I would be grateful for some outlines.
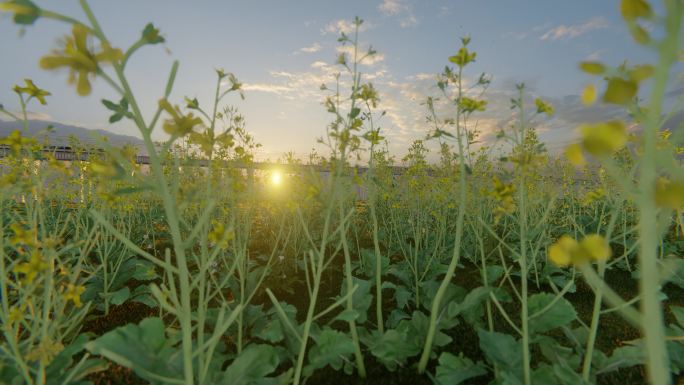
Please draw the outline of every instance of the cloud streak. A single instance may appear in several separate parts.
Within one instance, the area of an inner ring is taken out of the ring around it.
[[[316,42],[311,45],[306,47],[304,47],[298,50],[297,52],[304,53],[314,53],[319,51],[323,48],[322,47],[318,42]]]
[[[572,25],[566,25],[562,24],[548,30],[543,34],[541,35],[540,40],[547,41],[564,40],[573,39],[593,31],[608,28],[610,23],[603,17],[595,17],[582,24]]]
[[[407,28],[417,26],[419,22],[413,11],[413,6],[404,0],[383,0],[381,4],[377,7],[381,14],[391,17],[395,17],[399,19],[399,24],[401,28]]]

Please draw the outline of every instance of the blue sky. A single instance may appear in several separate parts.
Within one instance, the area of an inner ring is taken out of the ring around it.
[[[388,112],[380,122],[394,155],[403,156],[411,141],[426,136],[425,109],[420,104],[428,95],[438,96],[433,79],[459,47],[459,37],[472,35],[471,48],[478,53],[477,60],[465,75],[476,79],[482,71],[494,77],[487,95],[491,110],[481,115],[480,129],[486,142],[491,142],[493,132],[511,117],[508,102],[517,82],[526,82],[531,97],[539,96],[551,101],[558,111],[554,118],[537,122],[541,136],[553,150],[572,139],[575,127],[583,120],[598,120],[615,113],[611,110],[581,107],[576,96],[591,79],[578,71],[577,62],[591,58],[615,65],[626,59],[633,63],[652,61],[650,52],[633,44],[619,15],[617,1],[578,0],[474,1],[420,0],[308,1],[221,1],[121,0],[117,1],[91,1],[91,5],[114,45],[125,49],[136,40],[146,23],[153,22],[166,38],[167,44],[145,48],[131,62],[127,71],[145,111],[149,114],[159,100],[173,59],[181,63],[172,101],[180,104],[185,96],[196,97],[207,106],[215,83],[214,67],[234,73],[245,85],[245,101],[232,97],[225,102],[237,106],[246,117],[247,128],[263,146],[257,157],[276,159],[288,150],[304,157],[316,144],[331,119],[321,104],[324,94],[319,89],[321,82],[332,83],[334,73],[341,70],[335,63],[338,33],[357,15],[365,20],[361,39],[364,46],[371,44],[380,53],[373,64],[361,67],[364,74],[381,92],[380,109]],[[138,135],[130,121],[111,126],[106,123],[109,114],[99,102],[101,98],[117,99],[104,81],[96,80],[92,96],[81,98],[66,82],[66,73],[45,72],[38,67],[38,60],[56,46],[56,40],[70,31],[66,25],[41,19],[22,35],[6,14],[0,17],[0,50],[2,54],[0,77],[0,103],[10,110],[19,108],[10,87],[28,77],[52,93],[47,106],[32,105],[33,117],[94,128],[101,128],[124,134]],[[37,3],[42,6],[84,19],[76,0]],[[159,127],[158,139],[164,138]]]

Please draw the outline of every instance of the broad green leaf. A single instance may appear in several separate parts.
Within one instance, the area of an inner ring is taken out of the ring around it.
[[[88,359],[76,367],[74,364],[78,361],[74,357],[81,354],[91,335],[89,334],[81,334],[58,354],[50,363],[46,369],[46,385],[62,385],[69,376],[72,380],[71,385],[90,374],[105,370],[107,369],[108,365],[106,361],[101,359]]]
[[[478,332],[480,347],[490,362],[499,366],[503,369],[511,370],[522,375],[522,350],[520,341],[516,340],[513,336],[506,334],[494,332],[490,332],[479,328]]]
[[[357,311],[359,315],[356,322],[363,323],[367,320],[367,313],[373,301],[373,296],[370,295],[370,291],[372,284],[370,280],[364,280],[354,277],[353,280],[353,284],[359,287],[352,293],[353,308]],[[341,295],[344,296],[347,292],[346,282],[342,282]]]
[[[274,343],[280,342],[284,338],[283,327],[281,321],[277,319],[273,319],[266,323],[263,327],[253,331],[254,336],[262,339],[269,342]]]
[[[182,378],[182,365],[180,352],[165,335],[165,326],[161,318],[146,318],[137,325],[131,324],[118,328],[103,335],[95,340],[85,344],[86,349],[93,354],[101,355],[120,365],[134,370],[139,377],[158,384],[158,377],[173,379]]]
[[[359,312],[354,309],[345,309],[336,316],[335,319],[336,320],[347,322],[353,321],[359,318],[360,315]]]
[[[223,377],[221,385],[252,385],[264,383],[265,377],[275,371],[279,364],[279,360],[277,352],[275,348],[269,345],[250,345],[240,354],[236,358],[225,371]]]
[[[114,292],[109,294],[111,295],[109,299],[112,304],[116,305],[120,305],[130,298],[131,293],[129,287],[125,287]]]
[[[400,365],[404,365],[407,359],[420,353],[420,347],[410,342],[409,339],[408,330],[404,328],[399,330],[395,329],[386,330],[384,335],[375,330],[367,342],[371,352],[378,360],[385,365],[388,370],[393,371]]]
[[[538,316],[529,320],[529,326],[530,334],[541,333],[551,330],[558,327],[566,325],[576,319],[577,315],[575,310],[571,303],[562,297],[549,308]],[[541,293],[533,295],[528,298],[528,304],[529,314],[533,315],[545,308],[554,300],[555,295],[548,293]]]
[[[308,364],[304,369],[305,376],[310,375],[313,371],[330,365],[333,369],[337,370],[341,369],[345,361],[354,351],[354,345],[350,336],[345,333],[326,327],[314,337],[315,341],[315,345],[310,348],[308,356]]]
[[[677,322],[680,327],[684,328],[684,307],[676,306],[670,306],[670,310],[674,316]]]
[[[643,364],[645,359],[645,353],[643,347],[639,346],[628,345],[614,349],[611,355],[603,362],[598,367],[598,373],[605,373],[617,370],[623,368]]]
[[[467,357],[457,356],[447,352],[443,352],[439,358],[439,364],[436,370],[436,379],[438,385],[457,385],[468,379],[487,374],[487,371],[480,362],[475,363]]]
[[[478,287],[467,294],[465,298],[461,303],[453,302],[449,303],[448,311],[449,317],[454,317],[461,314],[466,311],[478,306],[489,297],[489,293],[491,292],[491,288],[482,287]]]

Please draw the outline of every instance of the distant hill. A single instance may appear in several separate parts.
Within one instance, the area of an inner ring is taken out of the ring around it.
[[[139,150],[138,155],[145,155],[144,142],[140,139],[132,136],[116,134],[105,130],[97,129],[91,129],[47,121],[34,120],[30,120],[28,130],[24,130],[22,122],[12,121],[0,121],[0,138],[5,137],[16,130],[20,130],[24,136],[34,137],[40,139],[47,137],[49,144],[59,146],[68,146],[70,143],[70,137],[76,137],[81,144],[97,145],[99,138],[104,137],[111,145],[116,147],[128,144],[138,147]]]

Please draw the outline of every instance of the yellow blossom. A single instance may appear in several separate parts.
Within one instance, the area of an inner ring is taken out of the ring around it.
[[[597,234],[591,234],[586,236],[579,242],[566,234],[549,247],[548,254],[549,259],[556,265],[560,267],[565,267],[571,264],[578,265],[593,261],[602,261],[608,259],[611,255],[611,250],[609,245],[605,238]]]
[[[555,243],[549,247],[548,254],[550,260],[556,265],[560,267],[564,267],[569,265],[572,261],[572,257],[573,255],[579,247],[578,242],[573,238],[567,235],[564,235]]]
[[[46,103],[45,97],[51,95],[51,93],[36,86],[31,79],[24,79],[26,86],[21,88],[19,85],[14,85],[13,90],[18,94],[24,94],[28,95],[28,99],[26,101],[28,102],[30,99],[35,97],[42,105],[45,105]]]
[[[161,99],[158,105],[172,117],[164,121],[163,127],[164,131],[171,135],[182,137],[192,132],[194,127],[202,123],[202,121],[199,117],[195,117],[192,112],[185,115],[183,115],[178,107],[174,107],[165,99]]]
[[[31,361],[39,361],[43,364],[46,365],[52,361],[64,348],[63,344],[57,341],[52,341],[49,336],[45,338],[47,339],[42,340],[38,345],[29,351],[25,358]]]
[[[591,260],[598,261],[602,261],[608,259],[611,255],[611,251],[607,241],[606,242],[605,238],[597,234],[591,234],[584,237],[580,242],[580,249],[584,256]]]
[[[14,267],[13,272],[16,274],[23,274],[24,276],[22,282],[25,284],[31,284],[35,279],[38,274],[48,269],[49,265],[45,262],[41,253],[36,250],[34,250],[31,254],[28,262],[21,263]]]
[[[78,285],[76,285],[69,283],[63,295],[64,301],[72,301],[77,308],[82,306],[81,298],[81,294],[85,291],[85,287]]]
[[[228,243],[234,236],[232,231],[226,229],[224,224],[216,220],[212,220],[212,229],[208,235],[208,240],[222,248],[226,248],[228,245]]]
[[[25,147],[36,143],[35,139],[31,138],[23,137],[20,130],[14,130],[11,134],[4,138],[0,139],[0,144],[6,145],[10,147],[11,151],[16,155]]]
[[[575,143],[568,146],[565,151],[565,155],[568,160],[574,165],[578,167],[584,166],[587,163],[582,152],[582,148],[580,144]]]
[[[678,209],[684,206],[684,182],[680,181],[672,181],[666,178],[662,177],[656,181],[655,198],[656,204],[659,206],[674,209]]]
[[[89,47],[88,40],[90,34],[88,28],[80,24],[75,24],[72,30],[72,36],[67,36],[64,40],[64,46],[61,51],[57,50],[41,59],[40,64],[43,69],[50,70],[66,67],[70,70],[69,83],[77,83],[77,90],[78,94],[84,96],[90,94],[92,89],[90,82],[89,76],[96,75],[102,63],[114,63],[122,59],[123,55],[122,51],[103,44],[99,52],[95,52]]]
[[[624,123],[620,121],[615,120],[602,123],[584,125],[580,127],[582,139],[582,147],[590,154],[596,156],[603,156],[610,155],[624,146],[627,141],[627,132]]]
[[[586,106],[588,106],[592,104],[596,101],[597,97],[597,92],[596,87],[592,84],[588,84],[584,89],[582,93],[581,98],[582,103]]]
[[[24,320],[23,311],[23,310],[15,306],[11,306],[9,310],[8,318],[8,322],[11,327],[14,323],[16,323],[20,322]]]
[[[549,116],[553,115],[554,111],[554,109],[552,105],[547,102],[546,102],[539,98],[535,98],[535,104],[537,108],[537,113],[543,113]]]
[[[596,201],[600,200],[601,198],[605,197],[605,190],[602,188],[598,188],[595,190],[591,191],[586,194],[583,201],[583,205],[587,206],[591,204]]]
[[[11,230],[13,231],[14,235],[10,240],[10,243],[15,246],[20,245],[33,246],[37,246],[36,229],[26,229],[22,224],[15,222],[10,225]]]

